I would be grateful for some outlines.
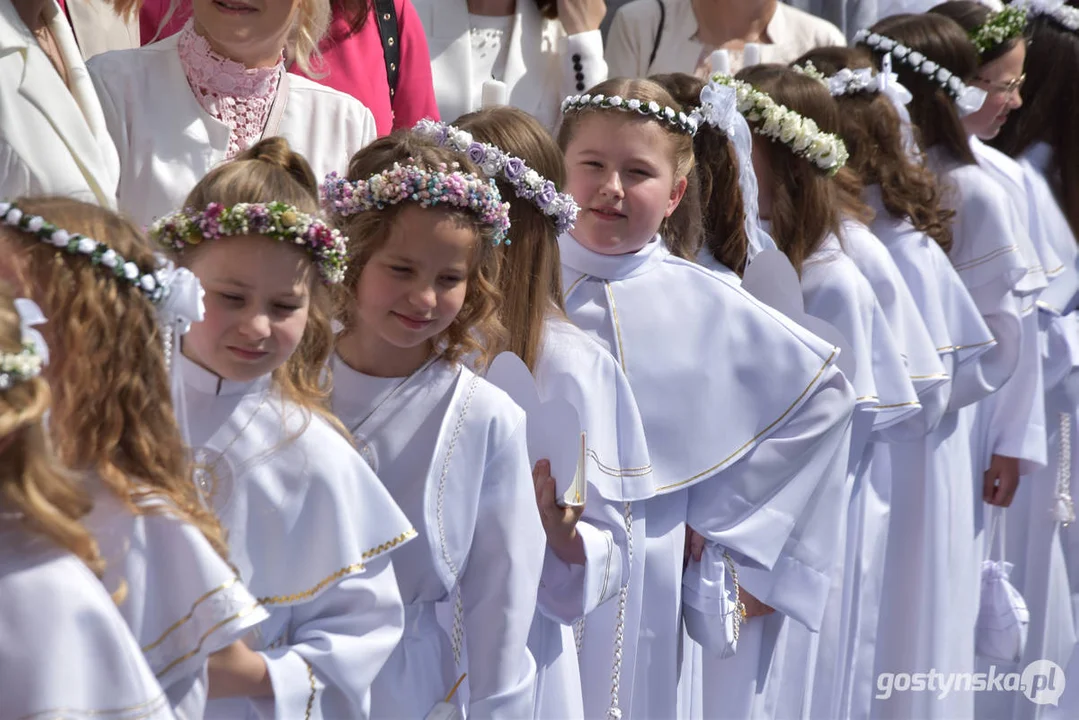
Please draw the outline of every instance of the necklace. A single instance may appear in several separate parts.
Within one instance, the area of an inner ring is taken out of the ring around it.
[[[202,492],[204,498],[211,499],[217,495],[226,481],[225,470],[231,475],[231,471],[226,464],[222,465],[221,460],[225,458],[227,452],[244,433],[258,415],[268,399],[270,392],[266,391],[263,395],[261,400],[242,427],[220,451],[214,451],[207,448],[199,448],[193,451],[195,465],[194,478],[197,486]]]
[[[361,427],[383,406],[415,378],[419,376],[435,362],[439,357],[439,355],[435,355],[430,358],[422,365],[404,378],[358,422],[350,428],[350,434],[354,437]]]

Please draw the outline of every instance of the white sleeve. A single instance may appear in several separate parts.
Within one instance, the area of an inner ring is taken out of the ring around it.
[[[546,552],[538,597],[539,610],[554,621],[568,625],[592,612],[598,606],[614,597],[628,576],[630,566],[626,559],[628,555],[628,537],[622,503],[614,503],[594,494],[588,500],[577,530],[583,540],[586,560],[584,565],[569,565],[558,558],[549,548]]]
[[[253,702],[260,716],[268,720],[292,718],[366,718],[370,711],[370,689],[372,682],[402,637],[404,624],[403,606],[390,559],[384,556],[368,563],[363,573],[346,577],[309,602],[292,606],[289,627],[289,644],[284,647],[263,651],[275,696]]]
[[[545,546],[545,537],[539,518],[525,438],[525,426],[523,418],[505,445],[487,464],[476,525],[466,567],[459,580],[468,663],[469,706],[467,716],[471,720],[490,718],[523,718],[532,716],[536,666],[526,646],[534,615]]]
[[[562,80],[561,84],[562,98],[572,95],[582,93],[606,79],[608,69],[604,54],[602,31],[596,30],[567,36],[565,51],[560,59],[562,71]]]
[[[1001,293],[993,283],[972,289],[970,293],[996,341],[991,350],[955,368],[949,410],[956,410],[983,399],[1003,386],[1015,370],[1019,360],[1022,338],[1022,330],[1018,300],[1011,291]]]

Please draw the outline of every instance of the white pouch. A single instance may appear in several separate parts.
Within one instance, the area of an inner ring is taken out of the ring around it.
[[[986,542],[985,558],[982,565],[981,590],[981,599],[976,626],[976,653],[986,659],[1012,663],[1020,661],[1026,643],[1029,621],[1029,612],[1024,599],[1008,578],[1014,565],[1005,560],[1005,530],[1004,509],[991,507],[992,518]],[[994,537],[999,537],[999,560],[991,560]]]
[[[742,614],[736,566],[728,553],[719,546],[708,544],[704,549],[701,561],[691,559],[683,575],[683,618],[688,635],[710,653],[721,658],[731,657],[736,653]]]

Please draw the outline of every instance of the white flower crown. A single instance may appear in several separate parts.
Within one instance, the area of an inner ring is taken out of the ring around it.
[[[1079,32],[1079,8],[1073,7],[1066,4],[1065,0],[1013,0],[1010,5],[1024,10],[1030,15],[1047,17],[1071,32]]]
[[[787,145],[794,154],[807,160],[829,175],[835,175],[846,163],[849,156],[844,142],[839,136],[821,130],[813,120],[777,103],[768,95],[758,90],[748,83],[735,79],[728,75],[716,74],[710,79],[714,82],[734,88],[737,95],[737,110],[752,124],[753,132]]]
[[[891,38],[863,29],[854,36],[854,43],[864,45],[880,53],[890,53],[897,61],[906,65],[916,72],[922,74],[945,90],[954,100],[957,107],[963,116],[972,114],[980,109],[986,100],[987,94],[985,90],[965,84],[962,79],[932,60]]]
[[[33,301],[23,298],[13,301],[20,320],[21,340],[21,350],[17,353],[0,353],[0,391],[6,390],[18,383],[29,380],[40,375],[48,360],[48,349],[42,336],[34,327],[45,322],[45,318],[39,307]]]
[[[830,94],[834,97],[862,94],[885,94],[898,103],[905,105],[910,103],[912,99],[910,92],[899,82],[896,74],[892,72],[891,55],[885,54],[882,63],[882,71],[876,72],[871,68],[843,68],[831,76],[826,76],[815,67],[811,61],[802,66],[792,66],[795,71],[817,80],[829,89]]]
[[[412,129],[414,133],[438,145],[448,147],[469,157],[489,178],[500,179],[512,186],[517,197],[531,202],[544,214],[553,220],[558,236],[573,228],[579,211],[578,205],[570,195],[558,192],[554,183],[541,175],[519,158],[511,155],[494,145],[475,141],[471,133],[446,123],[425,119],[418,122]]]
[[[652,117],[678,131],[691,136],[696,134],[698,127],[698,118],[667,106],[661,106],[655,101],[646,102],[635,98],[625,99],[619,96],[591,95],[585,94],[571,96],[564,99],[561,106],[561,111],[563,115],[570,111],[594,108],[619,110],[625,112],[635,112],[643,116]]]

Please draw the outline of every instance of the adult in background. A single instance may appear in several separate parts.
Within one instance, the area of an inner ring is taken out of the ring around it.
[[[480,108],[483,84],[488,80],[498,80],[507,86],[509,104],[530,113],[551,129],[557,124],[562,100],[569,95],[582,93],[607,77],[600,26],[606,12],[604,0],[413,0],[427,34],[439,112],[447,121]]]
[[[106,53],[91,60],[90,68],[120,160],[119,209],[144,225],[182,205],[187,194],[209,170],[266,137],[281,136],[308,161],[318,177],[343,169],[349,157],[377,136],[370,111],[356,99],[308,79],[285,72],[285,57],[292,57],[300,68],[310,72],[312,58],[330,22],[329,0],[284,0],[252,6],[243,1],[193,0],[193,19],[176,35],[143,48]]]
[[[117,153],[108,132],[102,110],[71,28],[56,0],[13,0],[0,3],[0,198],[39,194],[60,195],[115,208],[119,169]]]
[[[890,0],[785,0],[792,6],[832,22],[843,31],[847,38],[851,39],[857,31],[872,24],[885,15],[880,11],[892,1]],[[935,4],[936,0],[929,0],[927,8]]]
[[[312,72],[308,72],[294,62],[289,64],[288,70],[355,97],[372,112],[380,136],[399,128],[406,128],[425,118],[438,119],[426,38],[411,0],[331,0],[332,18],[328,32],[319,45],[321,59],[316,61]],[[144,44],[168,37],[180,31],[191,15],[191,0],[145,0],[139,17]]]
[[[618,10],[607,38],[607,62],[611,76],[641,77],[659,73],[686,72],[705,78],[710,72],[709,59],[713,51],[724,48],[730,52],[731,72],[737,72],[744,64],[743,51],[747,43],[761,44],[759,62],[788,64],[815,47],[847,44],[842,32],[829,22],[774,0],[633,0]]]
[[[84,60],[88,60],[95,55],[111,50],[135,48],[140,45],[138,10],[139,0],[56,0],[74,31],[74,36]]]

